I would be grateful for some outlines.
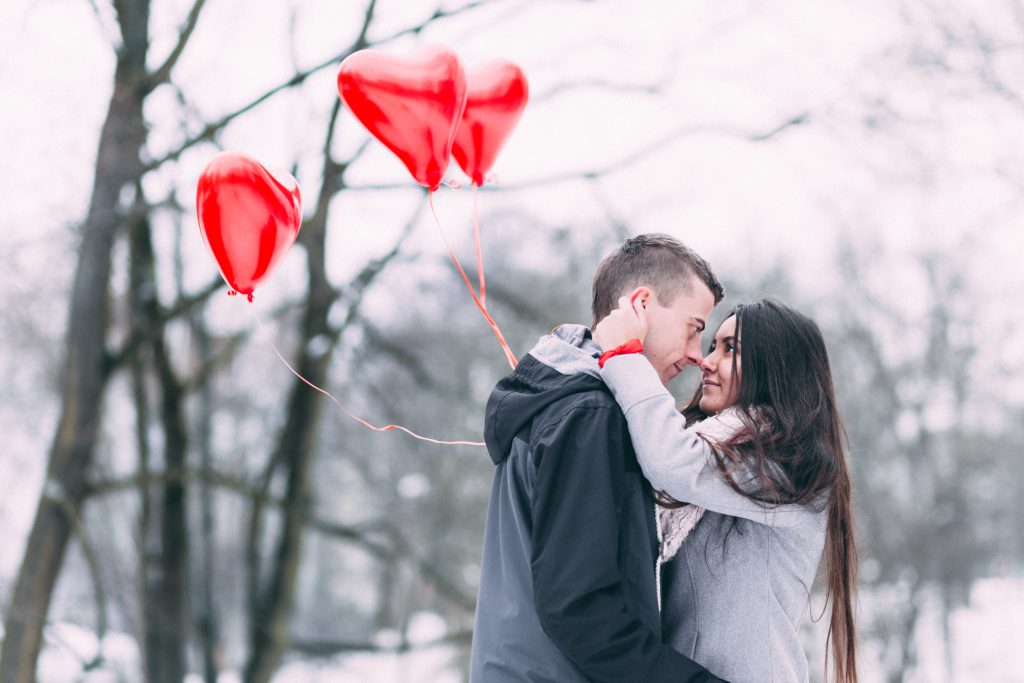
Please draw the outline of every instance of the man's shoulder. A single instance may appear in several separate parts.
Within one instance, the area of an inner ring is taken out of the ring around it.
[[[595,424],[606,421],[616,423],[624,422],[624,414],[608,388],[603,385],[598,387],[590,387],[563,397],[547,405],[536,417],[534,425],[543,431],[561,424],[570,419],[581,427],[588,424]]]

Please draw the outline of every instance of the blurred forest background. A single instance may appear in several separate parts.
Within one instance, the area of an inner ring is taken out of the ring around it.
[[[772,293],[814,315],[826,334],[850,439],[862,563],[860,625],[864,681],[1024,681],[1024,459],[1024,268],[1024,2],[934,0],[635,3],[624,0],[474,0],[468,1],[8,0],[0,10],[0,184],[4,189],[0,228],[3,459],[0,680],[6,682],[461,681],[465,676],[491,463],[480,448],[437,446],[365,429],[289,373],[271,347],[360,416],[446,439],[481,439],[485,398],[509,367],[447,258],[421,189],[340,104],[333,80],[342,57],[369,45],[400,54],[431,41],[458,50],[468,66],[496,56],[517,62],[531,79],[531,103],[478,199],[491,311],[519,355],[558,322],[588,322],[590,277],[599,260],[628,235],[659,230],[679,237],[710,259],[730,293],[714,323],[735,303]],[[263,332],[242,297],[229,297],[199,236],[193,204],[198,173],[220,148],[295,172],[303,191],[305,219],[296,246],[252,305],[267,325]],[[441,188],[435,198],[441,220],[465,265],[472,264],[471,193],[453,165],[449,172],[465,189]],[[820,681],[825,619],[805,623],[812,670]]]

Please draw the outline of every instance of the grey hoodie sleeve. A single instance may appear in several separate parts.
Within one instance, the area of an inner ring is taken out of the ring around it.
[[[724,438],[738,427],[728,416],[710,418],[698,427],[686,429],[685,418],[678,410],[674,398],[661,383],[656,372],[645,357],[637,353],[609,358],[602,370],[602,376],[626,415],[630,434],[641,469],[656,490],[661,490],[677,500],[692,503],[717,513],[739,517],[770,526],[788,527],[811,521],[816,515],[809,508],[798,505],[766,507],[735,491],[724,479],[717,467],[710,448],[701,433],[714,440]]]

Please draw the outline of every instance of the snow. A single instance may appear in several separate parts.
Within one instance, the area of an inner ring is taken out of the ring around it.
[[[917,638],[921,661],[917,670],[909,675],[905,683],[930,683],[937,680],[952,683],[1021,683],[1024,679],[1024,650],[1020,639],[1024,629],[1024,579],[1017,577],[995,577],[979,580],[972,589],[968,605],[952,613],[951,632],[954,644],[951,677],[947,678],[936,609],[925,609]],[[407,637],[412,651],[345,654],[324,659],[287,661],[274,676],[273,683],[460,683],[462,679],[458,666],[459,648],[446,644],[436,644],[447,635],[445,621],[437,614],[420,611],[411,618]],[[103,640],[104,663],[95,670],[83,673],[83,665],[97,655],[97,637],[87,628],[62,622],[46,629],[46,647],[40,659],[38,683],[115,683],[138,680],[142,670],[139,652],[132,635],[109,632]],[[861,658],[861,681],[867,683],[885,680],[871,649],[865,649]],[[398,648],[401,640],[398,632],[380,633],[375,645],[387,649]],[[217,683],[242,683],[240,671],[224,671]],[[190,674],[185,683],[205,683],[199,674]]]

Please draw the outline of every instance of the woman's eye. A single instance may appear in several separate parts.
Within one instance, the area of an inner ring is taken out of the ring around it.
[[[726,343],[725,348],[726,352],[731,353],[735,351],[735,349],[734,345],[730,343]]]

